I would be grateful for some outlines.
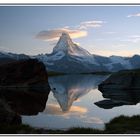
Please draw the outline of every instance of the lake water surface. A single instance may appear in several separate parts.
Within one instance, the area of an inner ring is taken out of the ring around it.
[[[140,92],[122,92],[118,91],[106,93],[101,93],[98,89],[98,85],[110,75],[65,75],[63,76],[57,76],[49,77],[49,82],[51,89],[51,91],[46,99],[44,107],[41,111],[33,115],[31,114],[26,115],[22,115],[22,123],[27,124],[34,127],[52,129],[67,129],[73,127],[89,127],[93,128],[104,129],[104,124],[108,122],[115,117],[122,115],[132,116],[140,113],[140,103],[139,105],[140,97]],[[34,109],[34,105],[29,107]]]

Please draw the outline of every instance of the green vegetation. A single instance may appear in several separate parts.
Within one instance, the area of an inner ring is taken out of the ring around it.
[[[106,128],[105,129],[106,133],[115,134],[128,134],[126,133],[130,134],[128,133],[132,134],[130,133],[134,134],[132,133],[140,134],[140,124],[139,126],[140,122],[140,115],[136,115],[138,116],[129,117],[127,116],[123,116],[117,117],[110,121],[110,122],[106,124]]]
[[[53,130],[41,129],[33,128],[27,125],[0,125],[0,133],[3,134],[140,134],[140,125],[139,127],[140,121],[140,115],[138,116],[129,117],[125,116],[120,116],[113,119],[109,122],[110,123],[105,124],[105,128],[104,130],[100,130],[89,128],[81,128],[79,127],[75,128],[71,128],[68,130]]]
[[[77,127],[73,128],[70,128],[69,130],[62,132],[65,134],[104,134],[104,131],[96,129],[88,128],[84,128]]]

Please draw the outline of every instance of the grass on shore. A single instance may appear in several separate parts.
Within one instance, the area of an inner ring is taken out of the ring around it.
[[[106,133],[115,134],[127,134],[131,133],[129,134],[133,133],[131,134],[137,133],[135,134],[140,134],[140,124],[139,126],[140,122],[140,115],[136,115],[132,117],[124,116],[117,117],[115,118],[105,125],[106,127],[105,129]]]

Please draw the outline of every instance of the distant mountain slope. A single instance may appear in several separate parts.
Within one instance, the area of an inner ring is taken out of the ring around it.
[[[11,62],[15,62],[15,61],[28,59],[31,58],[27,55],[23,54],[17,54],[11,53],[7,52],[9,53],[5,52],[0,52],[0,65],[5,64]]]

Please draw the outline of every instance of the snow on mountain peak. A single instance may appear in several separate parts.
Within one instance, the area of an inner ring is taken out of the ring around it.
[[[63,32],[58,42],[55,47],[54,46],[53,52],[56,53],[59,51],[62,51],[67,54],[72,55],[80,56],[83,55],[81,56],[85,55],[83,56],[91,55],[89,52],[82,48],[77,45],[78,44],[73,43],[73,42],[68,33],[64,32]]]
[[[62,42],[64,43],[68,43],[67,46],[69,43],[73,43],[68,33],[67,32],[63,32],[58,42],[58,44]]]
[[[63,32],[61,36],[63,38],[71,39],[70,38],[70,37],[68,33],[67,32]]]
[[[71,49],[69,48],[73,49],[71,48],[75,46],[75,45],[72,41],[68,33],[64,32],[63,32],[58,42],[55,47],[54,46],[53,52],[64,51],[65,52],[69,52],[67,51]]]

